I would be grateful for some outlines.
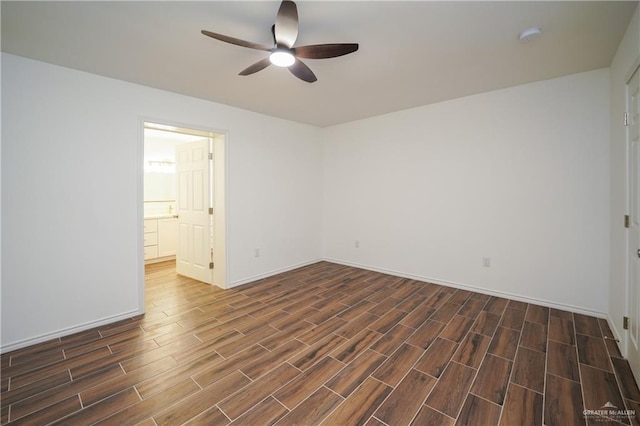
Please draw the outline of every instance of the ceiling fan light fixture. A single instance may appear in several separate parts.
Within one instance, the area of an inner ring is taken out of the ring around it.
[[[282,49],[278,49],[273,52],[269,57],[271,64],[281,67],[289,67],[295,63],[295,59],[294,55],[290,52]]]
[[[333,58],[356,52],[360,46],[356,43],[337,43],[300,46],[294,47],[298,34],[299,25],[297,7],[293,0],[282,0],[280,7],[276,16],[275,24],[271,28],[274,43],[271,47],[204,30],[200,31],[203,35],[238,46],[269,52],[270,54],[241,71],[238,75],[245,76],[250,75],[262,70],[273,64],[279,67],[285,67],[297,78],[308,83],[316,82],[317,78],[311,69],[300,59],[322,59]]]

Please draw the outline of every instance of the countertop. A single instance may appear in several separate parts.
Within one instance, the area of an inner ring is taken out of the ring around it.
[[[146,215],[145,214],[144,219],[154,219],[173,218],[177,218],[178,216],[174,214],[170,213],[165,213],[167,214],[154,214]]]

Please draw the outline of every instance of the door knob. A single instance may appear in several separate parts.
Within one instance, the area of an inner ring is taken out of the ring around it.
[[[640,258],[640,249],[638,249],[637,252],[638,257]]]

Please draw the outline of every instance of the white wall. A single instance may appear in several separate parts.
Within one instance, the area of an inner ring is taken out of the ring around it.
[[[141,226],[137,180],[141,167],[141,119],[228,132],[229,236],[229,281],[232,286],[322,258],[357,265],[591,313],[602,314],[608,309],[609,251],[609,155],[609,70],[600,70],[469,97],[323,129],[306,126],[226,106],[3,54],[2,59],[2,296],[2,351],[138,312],[138,234]],[[491,257],[491,268],[482,268],[482,257]]]
[[[625,353],[628,337],[622,326],[623,316],[628,315],[627,296],[627,265],[628,261],[627,232],[623,226],[623,216],[628,213],[627,202],[627,190],[626,131],[622,121],[623,113],[626,108],[625,85],[634,67],[640,64],[640,8],[636,8],[634,15],[619,46],[610,68],[611,106],[610,112],[611,122],[610,138],[611,142],[610,182],[611,200],[610,241],[610,252],[609,321],[614,332],[621,341],[620,347]]]
[[[324,256],[335,261],[486,291],[601,315],[607,311],[609,220],[609,70],[604,69],[449,101],[324,129]],[[483,256],[491,258],[491,268],[482,267]],[[361,248],[354,248],[357,239]]]
[[[320,256],[321,226],[321,148],[318,129],[218,104],[4,54],[2,58],[2,307],[2,351],[136,313],[140,305],[138,289],[141,221],[142,212],[138,181],[142,169],[141,128],[143,118],[182,124],[187,126],[228,132],[228,230],[229,284],[233,286],[276,271],[317,260]],[[261,248],[261,258],[254,258],[254,248]]]

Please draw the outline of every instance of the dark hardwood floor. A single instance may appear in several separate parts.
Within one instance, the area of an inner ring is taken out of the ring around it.
[[[640,410],[640,393],[626,361],[622,358],[607,324],[603,319],[323,262],[226,291],[176,275],[172,263],[147,266],[146,315],[1,355],[1,424],[195,425],[427,425],[561,425],[640,424],[638,416],[608,418],[584,410],[608,410],[609,404],[620,410]]]

